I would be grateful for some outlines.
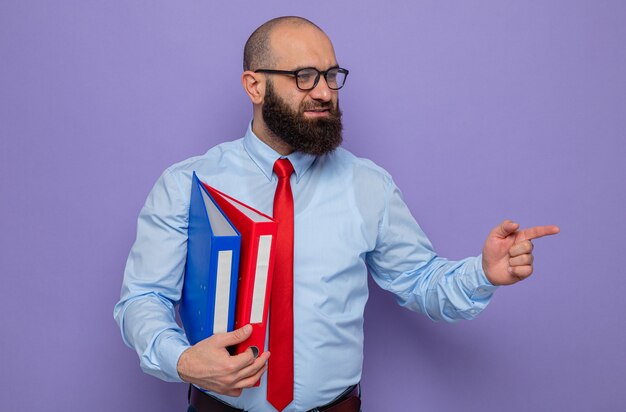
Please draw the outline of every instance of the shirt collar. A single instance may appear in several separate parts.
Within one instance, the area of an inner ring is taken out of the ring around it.
[[[252,122],[250,122],[243,141],[244,147],[250,157],[264,174],[270,181],[274,179],[273,167],[276,159],[287,157],[293,165],[297,183],[308,170],[316,159],[316,156],[299,152],[293,152],[287,156],[283,156],[277,152],[256,136],[252,130]]]

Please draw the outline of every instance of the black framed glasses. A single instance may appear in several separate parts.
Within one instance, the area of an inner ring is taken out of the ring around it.
[[[331,68],[325,71],[320,71],[312,67],[306,67],[295,71],[260,69],[253,71],[257,73],[278,74],[291,76],[295,77],[297,86],[300,90],[307,91],[314,89],[318,84],[321,76],[323,75],[329,88],[333,90],[339,90],[344,86],[349,70],[338,67]]]

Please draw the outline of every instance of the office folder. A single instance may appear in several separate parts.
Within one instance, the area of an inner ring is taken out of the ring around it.
[[[241,246],[235,322],[235,329],[251,323],[253,330],[251,336],[245,341],[235,346],[234,353],[241,353],[251,346],[256,346],[259,350],[259,354],[264,351],[265,345],[268,313],[276,243],[277,223],[270,217],[241,202],[240,201],[205,184],[205,187],[241,234]]]
[[[192,345],[214,334],[234,330],[234,321],[241,239],[239,232],[193,172],[189,211],[187,255],[182,295],[179,312],[188,340]]]

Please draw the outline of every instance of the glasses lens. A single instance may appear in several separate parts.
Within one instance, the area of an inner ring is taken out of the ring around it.
[[[313,89],[318,73],[315,69],[303,69],[298,71],[296,76],[297,84],[299,88],[304,90]]]
[[[334,89],[340,89],[345,84],[346,74],[344,70],[339,68],[330,69],[327,74],[326,78],[329,88]]]

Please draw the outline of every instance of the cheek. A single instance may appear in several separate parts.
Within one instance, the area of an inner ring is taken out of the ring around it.
[[[275,91],[282,101],[292,109],[292,110],[297,111],[301,108],[307,95],[308,94],[296,88],[295,84],[290,83],[288,82],[289,78],[279,79],[282,81],[275,87]]]
[[[284,94],[281,98],[282,101],[291,111],[296,112],[300,111],[301,107],[302,107],[303,101],[302,97],[297,95],[297,94],[290,93],[288,94]]]
[[[303,112],[303,108],[307,105],[306,98],[306,96],[298,95],[295,95],[291,96],[288,102],[289,105],[292,110],[299,113]]]

